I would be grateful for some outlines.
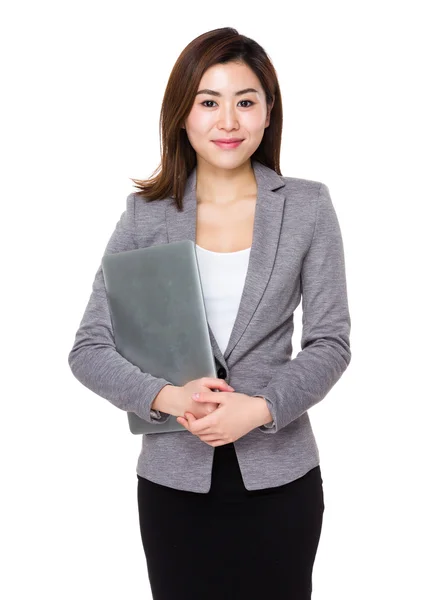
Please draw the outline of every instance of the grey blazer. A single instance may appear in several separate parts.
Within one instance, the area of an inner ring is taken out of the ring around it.
[[[343,374],[351,359],[349,336],[351,325],[348,305],[343,244],[338,220],[326,185],[315,181],[280,176],[273,170],[254,160],[252,164],[258,188],[252,243],[245,283],[238,311],[226,350],[222,353],[209,327],[209,333],[220,378],[224,378],[237,392],[265,397],[274,422],[272,427],[260,426],[233,443],[246,489],[253,490],[284,485],[298,478],[320,463],[319,453],[307,411],[324,398]],[[72,373],[83,385],[124,411],[134,412],[149,422],[158,423],[172,417],[163,412],[158,420],[150,409],[157,394],[169,381],[142,372],[116,351],[101,265],[96,273],[90,298],[79,326],[68,360]],[[126,198],[126,207],[105,249],[105,254],[190,239],[195,242],[196,220],[196,168],[189,175],[186,185],[183,212],[178,211],[172,198],[147,202],[133,193]],[[206,494],[210,489],[214,448],[186,430],[172,433],[143,435],[136,473],[156,483],[182,490]],[[302,328],[301,349],[292,360],[293,314],[302,299]]]

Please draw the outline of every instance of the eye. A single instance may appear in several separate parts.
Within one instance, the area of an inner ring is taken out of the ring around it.
[[[215,101],[212,100],[207,100],[203,102],[200,104],[205,106],[206,104],[206,103],[210,102],[210,103]],[[206,107],[208,107],[207,105]]]
[[[214,106],[206,106],[206,103],[210,102],[215,103],[215,101],[213,100],[206,100],[201,103],[201,105],[203,105],[209,108],[211,108]],[[239,102],[249,102],[251,106],[255,104],[255,102],[248,100],[242,100]],[[243,106],[243,108],[249,108],[249,106]]]
[[[255,102],[248,100],[242,100],[239,102],[249,102],[251,107],[253,104],[254,106]],[[249,106],[245,107],[245,108],[249,108],[247,107]]]

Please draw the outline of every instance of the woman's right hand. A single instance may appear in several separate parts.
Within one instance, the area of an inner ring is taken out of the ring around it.
[[[225,380],[211,377],[203,377],[191,381],[180,387],[183,395],[183,412],[182,416],[184,416],[186,412],[190,412],[198,419],[206,416],[218,408],[219,404],[211,402],[197,402],[192,399],[192,394],[196,392],[210,392],[216,389],[222,392],[233,392],[234,390]]]

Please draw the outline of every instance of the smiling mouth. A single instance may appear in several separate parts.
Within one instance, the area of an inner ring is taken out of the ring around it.
[[[223,141],[216,140],[212,140],[213,142],[214,143],[219,146],[222,147],[230,148],[239,146],[244,140],[232,141],[227,142]]]

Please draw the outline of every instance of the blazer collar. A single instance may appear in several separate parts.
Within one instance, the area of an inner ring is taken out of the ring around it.
[[[257,185],[257,199],[255,212],[252,244],[249,256],[249,262],[246,277],[238,311],[228,343],[227,347],[224,353],[220,350],[210,326],[208,325],[213,352],[215,357],[223,366],[227,367],[226,361],[247,328],[263,295],[272,272],[279,241],[285,198],[283,193],[275,191],[285,186],[285,180],[272,169],[255,160],[251,160]],[[182,212],[178,211],[174,199],[170,198],[166,208],[167,239],[169,243],[188,239],[196,242],[197,201],[196,196],[196,166],[187,178],[185,187]]]

